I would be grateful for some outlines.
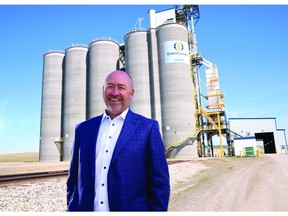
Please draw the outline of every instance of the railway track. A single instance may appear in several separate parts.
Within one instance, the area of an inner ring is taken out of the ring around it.
[[[39,179],[44,179],[56,177],[67,176],[68,174],[68,170],[59,170],[57,171],[48,171],[40,172],[26,173],[16,174],[0,175],[0,185],[8,184],[13,183],[27,181],[33,181]],[[172,164],[179,163],[187,161],[188,160],[168,160],[168,164],[170,165]]]
[[[52,171],[38,172],[30,173],[14,174],[4,175],[0,175],[0,185],[3,184],[19,182],[24,181],[29,181],[39,179],[43,179],[56,177],[67,176],[68,174],[68,170],[61,170],[57,171]]]

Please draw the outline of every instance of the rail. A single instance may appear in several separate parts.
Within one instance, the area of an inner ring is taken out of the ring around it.
[[[48,171],[42,172],[26,173],[16,174],[0,175],[0,184],[16,182],[31,180],[39,179],[44,178],[50,178],[54,177],[67,176],[68,174],[68,170],[60,170],[56,171]]]
[[[14,174],[0,175],[0,185],[3,184],[19,182],[24,181],[28,181],[38,179],[51,178],[56,177],[67,176],[68,174],[68,170],[59,170],[57,171],[50,171],[40,172],[26,173]],[[187,161],[188,160],[169,160],[167,161],[169,165],[177,163],[179,163]]]

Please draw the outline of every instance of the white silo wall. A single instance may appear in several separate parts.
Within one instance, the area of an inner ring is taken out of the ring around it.
[[[62,92],[62,67],[63,63],[64,53],[58,52],[49,52],[43,55],[43,67],[42,90],[41,118],[40,131],[40,139],[39,156],[39,160],[42,161],[54,160],[59,161],[60,159],[59,152],[54,142],[56,138],[60,138],[61,134],[61,114]]]
[[[86,120],[86,84],[87,56],[88,48],[83,46],[72,46],[66,49],[64,72],[63,80],[64,78],[63,99],[63,124],[62,133],[64,139],[63,148],[63,160],[70,160],[71,148],[73,143],[75,126],[82,121]]]
[[[173,142],[177,141],[195,130],[195,122],[194,111],[195,109],[193,99],[192,89],[194,88],[192,83],[188,45],[188,33],[187,28],[183,25],[174,23],[172,24],[165,24],[157,27],[156,31],[158,43],[159,70],[160,76],[161,103],[162,113],[162,127],[164,143],[166,147]]]
[[[131,104],[131,109],[136,112],[140,114],[150,118],[151,116],[150,88],[149,64],[148,57],[148,52],[147,31],[135,31],[129,33],[124,37],[125,41],[125,58],[126,72],[132,77],[134,85],[135,94],[133,100]]]
[[[92,118],[104,112],[105,107],[105,103],[103,102],[102,89],[105,77],[109,73],[117,69],[118,69],[119,53],[119,44],[111,40],[98,40],[90,43],[89,48],[89,55],[88,90],[88,118]]]
[[[148,40],[149,66],[150,86],[151,106],[151,117],[156,120],[158,121],[160,129],[162,128],[161,106],[160,91],[159,71],[158,62],[158,50],[157,46],[156,29],[154,28],[149,30],[148,35]],[[161,132],[162,134],[162,129]]]

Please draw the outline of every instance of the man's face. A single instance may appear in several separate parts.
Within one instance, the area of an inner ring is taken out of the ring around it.
[[[129,107],[132,99],[133,99],[134,95],[134,91],[132,82],[129,76],[125,72],[121,71],[114,71],[108,75],[105,81],[103,88],[103,95],[104,101],[106,105],[108,114],[112,119],[119,115]]]

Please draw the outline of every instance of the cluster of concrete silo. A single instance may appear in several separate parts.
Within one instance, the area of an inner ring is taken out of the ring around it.
[[[180,139],[195,130],[195,126],[193,90],[194,86],[192,82],[188,45],[188,30],[184,25],[175,23],[169,23],[144,31],[137,30],[130,32],[124,36],[125,57],[125,71],[130,74],[134,82],[135,94],[131,107],[132,111],[157,120],[160,126],[165,146]],[[115,41],[108,39],[92,41],[88,47],[82,46],[71,46],[63,52],[49,52],[44,55],[41,123],[40,134],[40,160],[59,160],[59,153],[54,141],[58,139],[63,139],[63,160],[69,160],[71,148],[73,143],[75,124],[103,113],[105,106],[102,97],[102,88],[105,76],[110,72],[123,67],[120,58],[120,45]]]

